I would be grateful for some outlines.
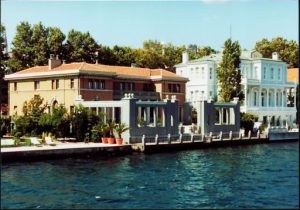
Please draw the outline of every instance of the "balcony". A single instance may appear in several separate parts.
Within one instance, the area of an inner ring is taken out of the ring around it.
[[[119,100],[124,97],[124,94],[127,93],[133,93],[135,98],[143,100],[160,100],[160,94],[157,92],[140,91],[136,91],[124,90],[125,91],[118,90],[114,90],[113,93],[113,100]]]
[[[241,84],[255,85],[259,85],[261,82],[261,80],[257,79],[251,79],[243,77],[241,79]]]
[[[272,112],[296,112],[296,107],[265,107],[249,106],[241,106],[240,109],[241,112],[267,112],[265,111]]]

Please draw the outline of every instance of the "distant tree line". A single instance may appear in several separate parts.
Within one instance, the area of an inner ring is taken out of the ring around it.
[[[196,59],[218,52],[209,46],[201,47],[195,44],[175,46],[171,43],[164,44],[156,40],[145,40],[142,48],[134,48],[116,45],[111,48],[95,41],[95,40],[89,32],[83,32],[71,29],[66,36],[58,27],[46,27],[40,22],[31,26],[27,21],[19,23],[16,28],[16,34],[12,42],[11,55],[8,57],[5,32],[5,28],[1,23],[0,50],[1,61],[0,68],[0,86],[1,90],[0,99],[0,103],[7,103],[7,85],[3,79],[5,74],[13,73],[31,67],[36,66],[47,65],[50,54],[58,55],[61,59],[67,62],[84,62],[95,63],[98,59],[98,63],[110,65],[129,66],[133,64],[138,67],[153,68],[161,68],[175,72],[175,64],[181,63],[182,51],[188,50],[190,59]],[[299,46],[294,40],[287,40],[281,37],[278,37],[271,40],[263,39],[255,44],[255,49],[265,57],[271,57],[272,52],[277,51],[283,61],[287,62],[289,68],[298,67],[299,63]],[[229,61],[233,64],[223,62],[223,73],[226,73],[226,66],[234,64],[231,69],[238,68],[236,61]],[[227,93],[223,97],[231,98],[237,94]],[[224,82],[225,87],[229,81]],[[239,88],[233,91],[238,92]],[[235,82],[231,81],[232,85]]]

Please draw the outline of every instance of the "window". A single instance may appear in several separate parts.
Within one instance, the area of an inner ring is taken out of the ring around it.
[[[168,84],[168,92],[172,92],[172,84]]]
[[[14,82],[14,91],[17,91],[17,82]]]
[[[209,78],[212,79],[212,68],[210,68],[209,74]]]
[[[56,89],[59,89],[59,80],[56,80]]]
[[[203,80],[204,78],[204,67],[202,67],[202,73],[201,71],[202,77]]]
[[[74,79],[70,79],[70,88],[73,89],[74,87]]]
[[[105,80],[101,80],[100,83],[100,89],[105,89]]]
[[[254,73],[254,79],[257,79],[258,77],[258,68],[259,67],[255,66]]]
[[[281,70],[282,69],[278,68],[278,80],[281,80]]]
[[[14,106],[14,111],[16,115],[17,113],[17,106]]]
[[[40,82],[38,81],[34,81],[34,90],[40,89]]]
[[[94,88],[96,89],[100,89],[99,80],[94,80]]]
[[[254,92],[254,106],[257,106],[257,92]]]
[[[55,89],[55,80],[52,80],[52,86],[51,84],[52,89]]]
[[[93,89],[93,80],[89,79],[91,80],[88,80],[88,89]]]
[[[274,70],[275,69],[271,68],[270,73],[270,79],[274,79]]]
[[[209,95],[212,96],[212,91],[211,92],[210,90]]]
[[[266,79],[266,67],[264,67],[263,76],[264,79]]]

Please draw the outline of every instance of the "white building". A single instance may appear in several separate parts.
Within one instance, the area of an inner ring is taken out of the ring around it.
[[[278,54],[274,52],[271,59],[267,58],[262,58],[262,55],[256,51],[242,51],[240,59],[241,59],[240,67],[242,78],[241,87],[246,99],[241,104],[241,112],[248,112],[256,115],[259,117],[259,121],[269,122],[273,125],[282,125],[286,121],[291,127],[296,118],[296,112],[295,101],[293,107],[289,107],[288,100],[288,94],[294,94],[296,89],[296,83],[287,82],[287,67],[286,63],[280,60]],[[189,61],[188,53],[184,52],[182,56],[182,63],[176,65],[176,74],[186,77],[190,80],[186,85],[186,101],[194,105],[199,101],[202,100],[216,99],[218,92],[216,69],[222,58],[222,54],[220,53],[207,56],[194,60]]]

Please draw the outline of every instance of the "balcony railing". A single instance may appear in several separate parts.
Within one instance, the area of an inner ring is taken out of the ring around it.
[[[135,98],[143,100],[159,100],[160,98],[160,94],[157,92],[140,91],[136,91],[124,90],[125,91],[118,90],[114,90],[113,92],[113,96],[114,100],[119,100],[124,97],[124,94],[127,93],[133,93]]]
[[[296,109],[296,107],[264,107],[260,106],[262,107],[248,106],[241,106],[240,108],[241,112],[254,111],[270,111],[274,112],[283,111],[295,111]]]

